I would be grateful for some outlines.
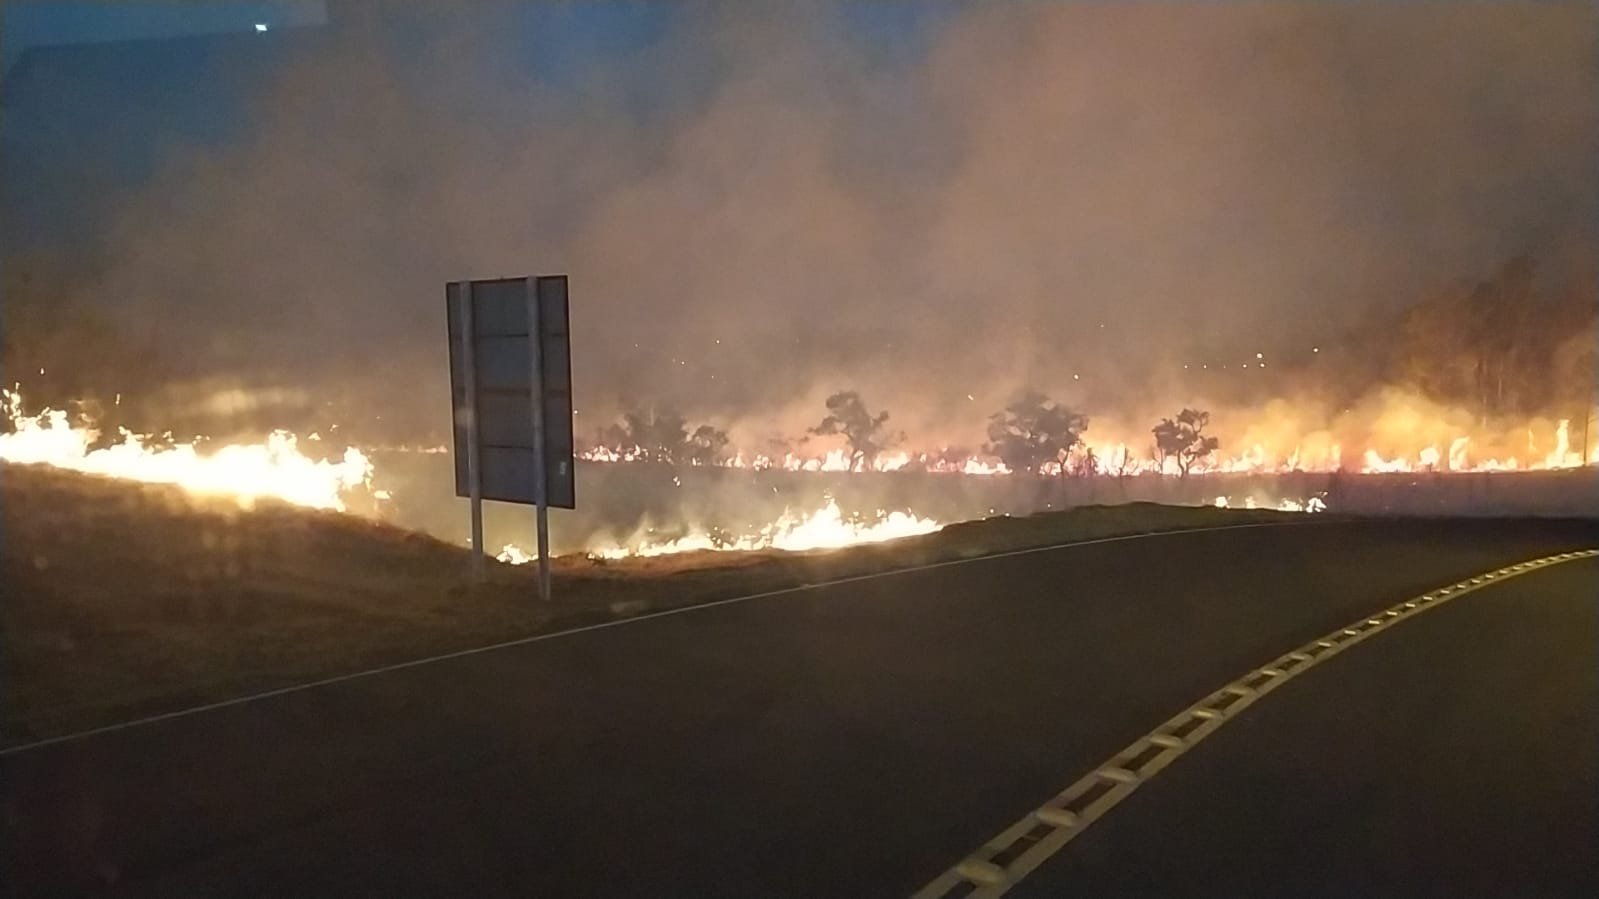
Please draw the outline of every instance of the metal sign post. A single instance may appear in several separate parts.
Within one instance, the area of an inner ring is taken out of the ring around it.
[[[549,600],[551,595],[548,537],[548,519],[546,461],[545,445],[543,355],[540,300],[535,279],[527,278],[525,291],[530,367],[530,390],[532,425],[532,459],[540,599]]]
[[[457,495],[470,498],[475,575],[483,570],[482,500],[492,500],[535,505],[540,596],[550,598],[548,508],[575,508],[575,460],[572,419],[568,292],[565,275],[450,283],[447,288],[452,404],[455,416],[455,475]]]
[[[481,474],[481,465],[477,416],[476,366],[474,340],[468,338],[462,342],[462,363],[465,395],[464,410],[466,437],[466,466],[470,508],[471,570],[474,579],[481,579],[484,567]],[[472,290],[471,281],[447,286],[457,291],[461,334],[471,336],[474,332]],[[457,416],[457,429],[462,425],[460,411]]]

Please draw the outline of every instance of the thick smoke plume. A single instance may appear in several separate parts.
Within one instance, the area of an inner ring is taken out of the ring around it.
[[[740,446],[804,433],[834,391],[857,388],[918,446],[980,445],[987,417],[1026,387],[1039,388],[1092,417],[1089,435],[1138,434],[1185,404],[1207,403],[1225,441],[1254,441],[1249,429],[1294,426],[1313,434],[1370,408],[1365,427],[1380,435],[1396,421],[1379,371],[1350,395],[1305,374],[1311,353],[1452,284],[1493,278],[1506,258],[1534,257],[1542,291],[1558,299],[1591,290],[1596,191],[1595,15],[1590,5],[971,4],[942,7],[889,36],[846,8],[724,5],[672,7],[646,35],[559,52],[503,8],[463,15],[336,8],[330,28],[284,40],[282,65],[247,92],[246,127],[222,146],[174,146],[150,181],[116,203],[91,274],[39,289],[103,315],[161,381],[169,411],[202,408],[217,391],[277,390],[261,415],[288,427],[340,414],[347,429],[393,442],[440,440],[448,431],[441,284],[450,279],[561,271],[572,276],[579,432],[592,434],[626,408],[664,407],[727,428]],[[1272,367],[1226,380],[1196,373],[1256,359]],[[533,17],[552,30],[571,25],[557,7]]]

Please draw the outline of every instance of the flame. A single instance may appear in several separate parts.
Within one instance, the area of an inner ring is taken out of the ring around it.
[[[1405,453],[1371,446],[1360,453],[1357,472],[1367,474],[1426,472],[1501,472],[1563,469],[1599,464],[1599,450],[1586,461],[1571,445],[1569,420],[1561,419],[1555,429],[1553,450],[1540,456],[1536,429],[1525,427],[1528,450],[1524,457],[1480,454],[1470,435],[1456,435],[1444,442],[1429,442]],[[1191,471],[1196,474],[1269,474],[1295,472],[1332,472],[1344,469],[1342,446],[1319,433],[1310,445],[1296,444],[1281,451],[1259,441],[1231,454],[1223,453],[1196,463]],[[1011,474],[1010,470],[997,459],[977,454],[953,458],[948,450],[925,452],[898,450],[881,454],[864,465],[864,470],[876,472],[909,471],[983,476]],[[833,449],[817,455],[801,456],[791,452],[779,457],[739,452],[716,463],[717,467],[800,472],[849,472],[856,469],[846,449]],[[1118,441],[1097,441],[1080,445],[1080,451],[1093,451],[1101,475],[1177,475],[1176,460],[1168,459],[1163,469],[1141,445]],[[579,458],[597,462],[634,462],[645,456],[638,448],[597,446],[583,451]],[[1061,462],[1045,462],[1039,473],[1049,477],[1062,475]],[[1065,474],[1075,471],[1069,460]]]
[[[40,464],[91,474],[152,483],[174,484],[196,494],[229,496],[247,508],[260,498],[273,498],[303,506],[344,511],[346,494],[357,489],[370,489],[373,469],[367,457],[357,449],[347,447],[338,461],[315,460],[301,453],[295,434],[274,430],[263,443],[203,447],[195,442],[156,447],[150,437],[120,429],[121,443],[91,450],[100,432],[92,426],[75,426],[64,411],[47,408],[35,415],[26,415],[19,390],[0,390],[0,403],[9,430],[0,434],[0,460],[11,463]]]
[[[496,557],[499,561],[514,565],[526,564],[535,560],[536,556],[530,555],[514,544],[505,544],[501,551]]]
[[[701,530],[675,539],[665,540],[639,539],[625,544],[595,545],[586,550],[588,556],[600,559],[619,559],[629,557],[649,557],[704,550],[745,551],[768,549],[800,551],[846,547],[932,533],[943,526],[932,518],[921,518],[910,512],[878,512],[875,520],[869,522],[847,519],[830,497],[822,507],[808,514],[797,514],[787,511],[775,521],[753,533],[732,539],[718,539]],[[536,558],[513,544],[507,544],[498,556],[501,561],[520,565]]]
[[[1242,507],[1237,506],[1234,500],[1226,496],[1217,496],[1212,504],[1218,508],[1243,508],[1247,509],[1270,508],[1278,511],[1312,513],[1325,511],[1327,507],[1322,497],[1318,495],[1301,500],[1282,498],[1273,503],[1269,502],[1264,505],[1258,504],[1254,496],[1247,496]]]

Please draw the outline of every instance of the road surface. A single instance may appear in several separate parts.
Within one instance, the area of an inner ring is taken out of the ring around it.
[[[1013,896],[1089,895],[1504,896],[1599,896],[1599,559],[1587,559],[1496,585],[1421,615],[1295,679],[1142,787],[1014,891]]]
[[[26,895],[92,887],[120,895],[907,895],[1154,725],[1245,671],[1363,614],[1486,569],[1599,543],[1596,524],[1405,521],[1231,530],[1104,543],[918,571],[664,617],[432,664],[0,756],[4,819],[0,887]],[[1398,855],[1368,882],[1351,872],[1370,820],[1391,838],[1439,817],[1406,803],[1439,802],[1443,815],[1479,813],[1487,800],[1524,802],[1504,843],[1530,854],[1518,872],[1535,872],[1542,850],[1566,852],[1580,833],[1538,837],[1593,810],[1561,791],[1496,787],[1471,800],[1450,798],[1495,776],[1542,783],[1514,766],[1552,764],[1559,740],[1526,735],[1541,731],[1572,735],[1560,779],[1595,759],[1590,702],[1570,696],[1572,654],[1594,657],[1591,607],[1570,596],[1595,580],[1592,563],[1570,563],[1570,572],[1533,574],[1401,624],[1286,685],[1233,724],[1178,761],[1017,888],[1053,893],[1080,881],[1114,889],[1130,863],[1176,893],[1238,894],[1260,884],[1217,858],[1249,866],[1263,838],[1292,860],[1263,866],[1267,893],[1296,893],[1325,873],[1355,885],[1405,883],[1407,857],[1431,873],[1448,853]],[[1293,816],[1292,802],[1331,836],[1289,838],[1261,809]],[[1556,597],[1533,616],[1494,611],[1538,602],[1520,587]],[[1436,670],[1469,677],[1470,691],[1439,683]],[[1173,842],[1163,821],[1181,818],[1189,836]],[[1446,765],[1431,763],[1460,744],[1473,747]],[[1194,866],[1216,880],[1184,881]]]

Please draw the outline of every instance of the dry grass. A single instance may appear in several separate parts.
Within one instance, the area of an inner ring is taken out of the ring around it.
[[[573,558],[556,561],[556,601],[543,605],[536,598],[530,569],[491,563],[486,581],[473,585],[467,576],[469,552],[431,537],[355,517],[266,503],[246,512],[228,500],[200,500],[173,488],[113,481],[33,467],[0,466],[4,597],[0,612],[0,744],[10,744],[400,660],[651,610],[901,567],[1079,539],[1275,518],[1280,514],[1134,504],[954,525],[937,534],[831,552],[698,553],[666,558],[601,562]]]

